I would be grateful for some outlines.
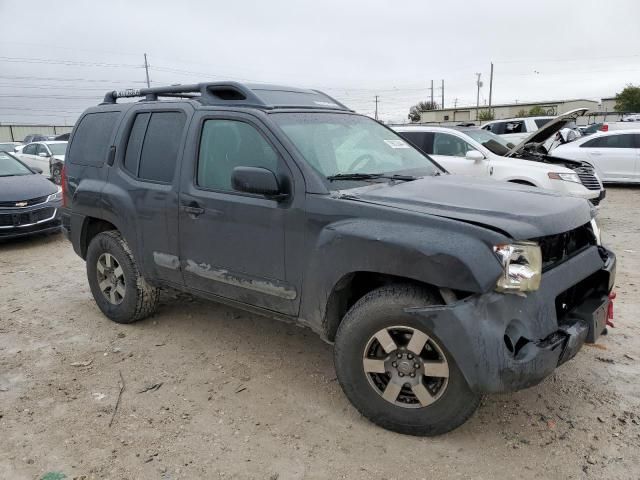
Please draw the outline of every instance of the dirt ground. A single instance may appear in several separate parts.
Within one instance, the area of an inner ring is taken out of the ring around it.
[[[87,286],[84,264],[62,235],[32,238],[0,244],[0,479],[231,479],[442,479],[547,478],[640,479],[640,328],[638,322],[640,271],[640,188],[610,188],[600,215],[605,241],[618,253],[616,327],[595,346],[588,346],[539,386],[513,394],[486,397],[471,421],[455,431],[437,438],[414,438],[385,431],[362,418],[342,394],[332,367],[332,349],[309,331],[183,295],[164,294],[163,305],[154,317],[129,326],[111,323],[98,310]],[[114,416],[122,375],[125,384]]]

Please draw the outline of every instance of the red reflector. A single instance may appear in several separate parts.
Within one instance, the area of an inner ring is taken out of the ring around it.
[[[67,194],[66,169],[66,164],[63,164],[61,172],[61,179],[62,197],[62,201],[63,207],[67,207],[68,203],[67,200]]]
[[[610,301],[608,305],[607,319],[606,322],[607,326],[616,327],[613,323],[614,313],[614,299],[617,297],[616,292],[613,291],[609,293],[609,297]]]
[[[604,124],[600,127],[600,131],[602,131],[607,132],[609,128],[608,124]]]

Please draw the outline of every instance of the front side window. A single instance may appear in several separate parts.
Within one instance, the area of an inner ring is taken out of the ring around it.
[[[197,172],[197,185],[207,189],[229,191],[233,190],[231,183],[232,172],[235,167],[261,167],[276,172],[278,168],[279,157],[276,151],[258,131],[255,127],[245,122],[234,120],[212,119],[204,121],[200,144]]]
[[[535,119],[534,121],[538,129],[542,128],[545,125],[550,121],[553,120],[550,118],[548,119]]]
[[[42,153],[46,155],[49,155],[49,153],[45,145],[43,144],[38,144],[36,148],[36,155],[40,155]]]
[[[398,132],[400,136],[406,139],[410,143],[423,152],[427,154],[433,154],[433,148],[434,134],[433,132],[415,131],[409,131],[405,132]]]
[[[31,155],[35,155],[37,146],[36,144],[30,144],[26,146],[22,149],[23,154]]]
[[[51,143],[53,144],[48,144],[48,147],[52,155],[65,155],[66,150],[67,146],[67,143]]]
[[[340,174],[391,174],[434,175],[440,172],[439,168],[427,157],[395,133],[377,122],[367,117],[352,114],[322,113],[303,113],[272,113],[273,119],[295,146],[308,164],[324,177]]]
[[[436,155],[450,156],[465,157],[468,150],[476,150],[464,140],[456,136],[450,134],[437,132],[435,135],[433,149],[433,154]]]

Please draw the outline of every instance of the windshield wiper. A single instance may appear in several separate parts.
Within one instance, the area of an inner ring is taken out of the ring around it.
[[[325,177],[330,181],[344,180],[347,181],[355,181],[377,179],[385,179],[403,181],[410,181],[418,179],[419,177],[408,175],[399,175],[397,174],[391,175],[379,173],[341,173]]]

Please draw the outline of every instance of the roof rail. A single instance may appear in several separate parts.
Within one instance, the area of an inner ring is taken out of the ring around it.
[[[106,93],[102,104],[116,104],[118,98],[133,98],[142,97],[144,101],[156,101],[161,98],[178,98],[193,99],[204,105],[216,105],[223,106],[238,105],[257,108],[268,109],[294,107],[307,108],[322,108],[346,110],[350,109],[328,95],[317,90],[306,90],[270,85],[246,85],[231,81],[229,82],[210,82],[187,85],[176,85],[137,89],[114,90]]]

